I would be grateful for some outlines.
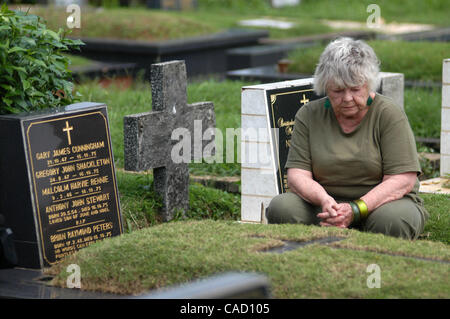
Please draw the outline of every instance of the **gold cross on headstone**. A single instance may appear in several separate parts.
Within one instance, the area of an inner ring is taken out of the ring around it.
[[[303,104],[303,105],[307,103],[308,101],[309,103],[309,99],[306,98],[305,94],[303,94],[303,99],[299,101]]]
[[[66,121],[66,126],[67,127],[63,128],[63,132],[67,132],[68,144],[71,145],[71,138],[70,131],[73,130],[73,126],[68,127],[70,126],[69,125],[68,121]]]

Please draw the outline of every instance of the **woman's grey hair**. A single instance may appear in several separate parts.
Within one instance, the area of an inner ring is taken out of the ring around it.
[[[329,44],[322,53],[318,64],[315,71],[314,80],[314,89],[317,95],[326,95],[327,85],[334,84],[340,87],[354,87],[363,85],[367,83],[370,91],[377,91],[380,82],[379,73],[379,67],[380,63],[375,53],[371,47],[363,41],[354,39],[347,37],[343,37],[337,39]]]

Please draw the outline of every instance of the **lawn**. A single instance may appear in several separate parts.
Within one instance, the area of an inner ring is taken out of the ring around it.
[[[374,1],[370,0],[303,0],[299,6],[275,9],[270,7],[268,1],[252,0],[228,0],[224,1],[208,0],[198,0],[199,5],[197,10],[181,11],[171,11],[151,10],[141,6],[128,8],[114,7],[97,8],[93,7],[83,7],[81,14],[81,28],[72,30],[75,37],[98,37],[152,41],[175,39],[222,31],[226,29],[240,27],[239,21],[244,19],[271,18],[292,22],[297,25],[289,30],[281,30],[274,28],[268,28],[271,38],[281,38],[315,34],[336,31],[323,23],[321,19],[338,20],[348,20],[365,22],[369,15],[366,8]],[[424,23],[440,26],[449,26],[448,12],[450,12],[450,2],[443,0],[423,1],[419,0],[403,1],[392,1],[385,0],[376,2],[380,6],[381,16],[387,23],[394,22]],[[49,28],[55,30],[66,27],[66,20],[70,13],[65,13],[65,8],[42,8],[34,5],[31,12],[39,15],[47,20]],[[24,11],[30,5],[22,5]]]
[[[190,208],[185,217],[177,216],[173,222],[161,224],[158,212],[162,202],[153,191],[152,173],[136,174],[123,171],[123,116],[152,110],[149,84],[137,81],[132,88],[122,90],[115,88],[103,89],[95,82],[86,83],[77,87],[84,100],[107,103],[125,233],[124,235],[99,242],[81,250],[49,270],[55,285],[66,286],[66,266],[75,262],[80,266],[82,274],[82,289],[119,293],[134,294],[232,270],[258,272],[269,276],[274,298],[450,298],[450,288],[448,280],[450,207],[450,196],[423,194],[425,204],[431,215],[421,238],[415,242],[350,230],[299,225],[261,225],[236,223],[240,218],[240,196],[192,183],[190,187]],[[260,1],[225,1],[199,0],[199,10],[184,12],[164,12],[139,8],[92,10],[82,12],[82,28],[71,34],[76,37],[109,37],[151,41],[181,38],[215,32],[237,26],[237,20],[261,17],[275,17],[298,22],[299,26],[287,33],[271,30],[271,37],[295,36],[332,31],[318,20],[323,18],[365,21],[368,15],[365,8],[373,1],[321,1],[303,0],[299,7],[272,10]],[[405,73],[407,79],[439,81],[437,61],[450,50],[447,44],[428,44],[392,43],[373,41],[371,44],[383,62],[382,70]],[[253,83],[210,80],[190,83],[188,87],[188,102],[214,101],[218,129],[225,133],[226,128],[240,128],[240,88]],[[405,89],[405,108],[415,134],[421,136],[437,136],[440,131],[440,91]],[[430,23],[446,26],[448,22],[449,1],[418,2],[378,1],[382,16],[388,22],[396,21]],[[240,176],[240,163],[190,164],[190,173],[224,176]],[[281,255],[265,251],[283,244],[283,240],[306,241],[328,236],[339,236],[344,240],[327,245],[313,244]],[[48,20],[50,28],[56,29],[65,25],[67,14],[47,9],[36,12]],[[381,270],[381,289],[369,289],[366,284],[369,264],[378,264]],[[322,48],[298,53],[290,58],[309,62],[300,64],[312,71]],[[294,72],[303,72],[294,63],[292,67]],[[236,142],[233,147],[236,154],[239,146]],[[87,63],[83,60],[74,64]]]
[[[65,259],[62,263],[51,268],[48,274],[56,276],[51,283],[65,287],[68,274],[65,270],[70,263],[80,265],[82,289],[124,294],[138,294],[149,290],[182,283],[219,273],[231,271],[243,271],[263,273],[270,279],[273,298],[450,298],[450,288],[448,277],[450,253],[449,245],[428,241],[408,241],[377,234],[365,234],[354,230],[298,225],[270,225],[242,224],[235,222],[205,220],[201,221],[173,222],[151,227],[93,244]],[[283,245],[283,240],[303,242],[329,236],[340,237],[345,239],[326,245],[313,244],[281,254],[266,252],[269,248]],[[372,263],[380,266],[380,289],[368,289],[367,282],[369,275],[367,269]]]
[[[445,0],[432,0],[428,1],[416,0],[379,0],[375,1],[369,0],[302,0],[299,6],[287,7],[276,9],[270,8],[267,2],[256,0],[224,0],[220,1],[212,0],[199,0],[200,11],[221,11],[225,13],[256,15],[260,15],[278,17],[290,17],[297,20],[308,19],[320,19],[345,20],[365,22],[369,15],[366,8],[371,4],[376,3],[380,8],[380,15],[387,22],[409,22],[431,24],[446,26],[450,25],[448,17],[448,12],[450,12],[450,3]]]
[[[395,72],[404,73],[406,80],[442,82],[442,64],[444,59],[447,58],[450,51],[450,43],[446,42],[416,42],[394,41],[383,41],[376,40],[367,42],[374,50],[381,63],[381,71],[388,72]],[[289,58],[292,62],[288,69],[292,73],[314,74],[314,70],[326,45],[319,45],[311,48],[297,50],[290,53]]]
[[[151,173],[144,173],[138,174],[127,172],[120,169],[116,171],[118,188],[120,196],[121,211],[123,218],[125,232],[129,233],[149,226],[153,226],[161,223],[161,219],[158,212],[162,204],[161,200],[153,190],[153,177]],[[196,219],[227,220],[240,220],[240,194],[234,194],[225,192],[217,189],[206,187],[196,183],[191,182],[189,189],[189,209],[186,213],[185,218]],[[182,220],[182,216],[175,216],[175,220]]]
[[[221,30],[217,27],[209,25],[199,20],[198,21],[178,15],[174,15],[169,12],[163,12],[156,10],[143,10],[139,8],[122,9],[118,8],[106,9],[97,9],[89,7],[81,10],[81,27],[71,29],[71,37],[78,38],[82,37],[126,39],[146,41],[157,41],[197,36],[217,32]],[[46,21],[49,29],[54,30],[61,28],[67,29],[66,20],[70,14],[65,12],[65,8],[61,7],[48,7],[32,6],[30,13],[40,16]]]

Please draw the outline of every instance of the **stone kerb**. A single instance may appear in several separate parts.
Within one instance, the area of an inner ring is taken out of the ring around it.
[[[445,59],[443,62],[442,92],[442,102],[441,125],[441,153],[440,174],[443,178],[446,174],[450,174],[450,59]]]

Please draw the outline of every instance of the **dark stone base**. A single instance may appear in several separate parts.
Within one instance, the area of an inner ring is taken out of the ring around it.
[[[254,273],[246,273],[238,272],[220,274],[181,285],[177,286],[167,287],[161,290],[155,290],[135,296],[131,295],[122,295],[85,291],[75,288],[61,288],[48,285],[52,277],[45,275],[42,271],[20,268],[15,268],[11,269],[0,269],[0,299],[213,299],[236,298],[270,298],[270,290],[269,283],[266,277],[262,275]]]
[[[228,79],[238,80],[253,81],[259,81],[262,83],[267,83],[292,80],[304,78],[311,78],[312,75],[301,74],[283,73],[279,73],[277,65],[268,65],[264,66],[244,69],[232,71],[227,71],[226,75]]]
[[[81,39],[86,45],[81,48],[81,51],[75,51],[71,53],[75,55],[80,55],[90,59],[107,63],[134,63],[138,69],[144,69],[149,70],[151,64],[158,62],[164,62],[174,60],[185,60],[188,77],[196,75],[215,73],[223,73],[227,71],[226,51],[232,48],[255,45],[258,44],[260,39],[269,36],[267,31],[235,29],[226,31],[221,33],[183,39],[165,41],[153,42],[107,39],[85,38]],[[145,75],[149,78],[150,76],[149,72]]]
[[[139,71],[134,63],[107,63],[95,62],[87,66],[75,67],[71,68],[74,81],[79,82],[85,79],[108,78],[127,76],[131,76],[135,79],[139,72]]]

